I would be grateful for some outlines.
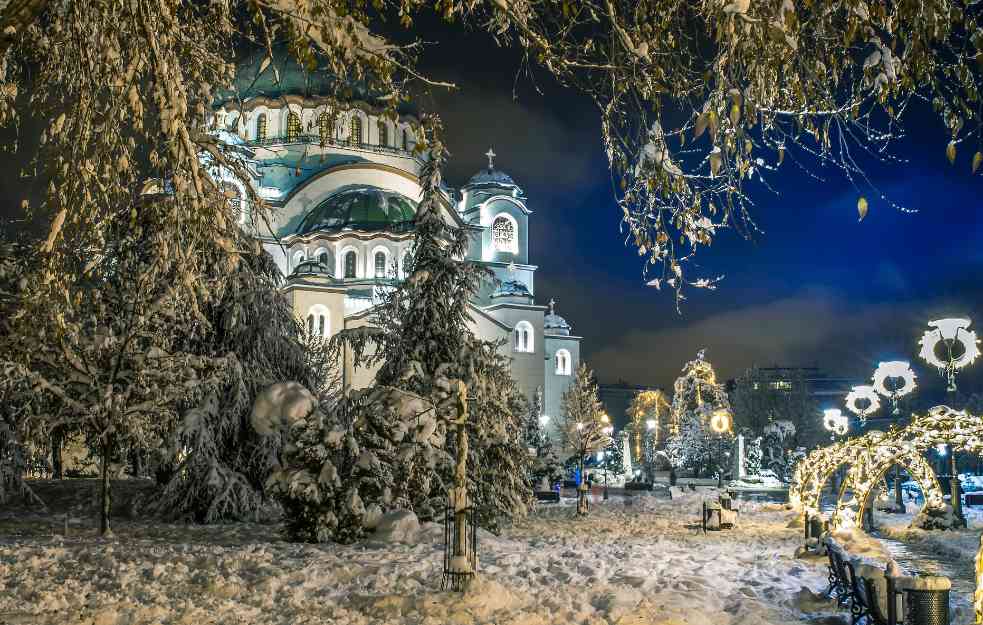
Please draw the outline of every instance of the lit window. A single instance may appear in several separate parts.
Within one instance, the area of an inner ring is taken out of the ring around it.
[[[355,251],[348,251],[344,257],[344,278],[356,278],[356,268],[357,256]]]
[[[357,115],[353,115],[351,120],[350,129],[350,135],[349,140],[352,145],[360,145],[363,143],[362,126],[361,118]]]
[[[385,121],[380,119],[378,123],[379,137],[379,144],[382,146],[389,146],[389,139],[388,126]]]
[[[377,251],[374,257],[375,273],[375,278],[384,278],[386,271],[386,254],[381,251]]]
[[[512,253],[517,253],[516,221],[508,215],[503,214],[498,216],[493,220],[492,227],[492,240],[493,248],[498,251]]]
[[[560,349],[556,353],[555,357],[556,365],[555,373],[558,375],[571,375],[571,356],[568,350],[564,349]]]
[[[514,332],[514,350],[517,352],[524,352],[529,353],[534,352],[534,346],[533,329],[530,323],[526,321],[520,321],[516,326]]]
[[[256,128],[256,139],[259,141],[265,140],[267,136],[267,118],[266,114],[261,114],[257,117]]]
[[[288,113],[287,123],[286,138],[288,142],[295,142],[300,136],[302,132],[302,128],[300,116],[293,112]]]
[[[318,118],[319,135],[321,144],[329,143],[334,134],[334,121],[332,116],[327,111],[323,111]]]
[[[329,314],[328,309],[324,306],[319,304],[312,306],[307,317],[308,333],[314,336],[325,337],[330,333]]]

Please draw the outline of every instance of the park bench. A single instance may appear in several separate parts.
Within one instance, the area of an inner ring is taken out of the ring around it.
[[[894,577],[874,566],[867,564],[856,564],[828,537],[826,543],[830,563],[829,572],[830,587],[826,593],[842,606],[849,602],[852,625],[949,625],[949,591],[952,583],[946,578],[926,576],[906,577]],[[903,595],[904,601],[898,602]]]
[[[826,544],[826,549],[829,562],[828,567],[828,579],[829,585],[826,591],[826,596],[837,601],[838,604],[842,606],[846,604],[849,599],[849,582],[846,577],[846,573],[840,549],[831,539],[827,539]]]
[[[536,500],[542,502],[558,503],[560,500],[560,492],[553,490],[548,490],[544,491],[538,490],[534,492]]]

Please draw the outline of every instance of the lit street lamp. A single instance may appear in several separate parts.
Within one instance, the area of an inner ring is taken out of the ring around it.
[[[710,419],[710,424],[713,431],[717,434],[718,446],[717,454],[718,484],[718,489],[722,487],[722,478],[723,474],[722,459],[722,447],[723,435],[730,430],[732,421],[730,413],[727,409],[721,407],[714,410]]]
[[[832,433],[832,440],[835,440],[836,435],[844,436],[847,433],[849,426],[848,418],[842,414],[841,410],[837,409],[826,409],[824,412],[824,420],[823,422],[825,429]]]
[[[894,415],[899,415],[898,399],[913,392],[916,386],[915,380],[916,376],[911,368],[910,363],[906,361],[888,361],[879,363],[873,375],[873,387],[879,393],[892,401]],[[886,384],[888,379],[898,379],[903,380],[903,385],[888,388]]]
[[[979,342],[976,332],[968,329],[972,321],[967,318],[947,318],[931,321],[927,324],[934,329],[925,331],[919,343],[921,347],[919,356],[929,364],[937,367],[940,373],[946,377],[948,383],[947,391],[953,393],[957,390],[955,379],[956,371],[971,364],[980,355]],[[950,493],[953,510],[957,518],[963,519],[958,474],[956,451],[953,446],[949,457]],[[940,358],[937,352],[940,345],[944,347],[944,356]],[[940,456],[946,455],[940,450]]]

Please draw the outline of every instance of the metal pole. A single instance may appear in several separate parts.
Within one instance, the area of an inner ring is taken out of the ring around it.
[[[958,477],[956,458],[956,449],[951,445],[949,445],[950,479],[950,493],[953,511],[954,515],[959,519],[963,519],[960,494],[960,487]]]
[[[718,483],[717,485],[718,489],[722,488],[722,475],[723,471],[722,462],[722,435],[718,435],[718,452],[717,456],[718,468]]]
[[[900,466],[895,464],[895,479],[894,483],[895,497],[895,502],[900,512],[904,512],[905,508],[902,495],[900,476]]]

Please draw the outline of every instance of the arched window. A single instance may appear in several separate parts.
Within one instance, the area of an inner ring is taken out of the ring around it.
[[[261,141],[266,139],[267,135],[267,117],[265,113],[258,114],[256,125],[256,140]]]
[[[322,266],[328,267],[329,260],[329,256],[326,251],[322,251],[318,256],[318,261]]]
[[[400,147],[405,150],[408,149],[408,143],[407,132],[404,127],[400,132],[401,137],[400,138]]]
[[[308,324],[308,330],[311,335],[322,337],[326,337],[330,334],[329,311],[325,306],[319,304],[311,307],[307,318]]]
[[[380,119],[378,123],[379,139],[379,145],[384,146],[389,146],[389,139],[388,126],[384,119]]]
[[[302,128],[300,116],[293,112],[289,112],[287,120],[286,138],[288,142],[296,142],[302,133]]]
[[[515,326],[514,333],[514,351],[519,352],[525,352],[530,353],[535,351],[533,328],[529,322],[525,321],[521,321]]]
[[[326,110],[318,116],[318,124],[320,141],[322,145],[330,142],[334,135],[334,119]]]
[[[493,248],[497,251],[510,253],[514,254],[518,252],[517,237],[517,224],[514,218],[509,215],[503,213],[496,216],[492,222],[492,242]]]
[[[344,278],[349,279],[356,278],[357,253],[353,250],[349,250],[344,257]]]
[[[363,143],[362,124],[361,118],[357,115],[353,115],[351,119],[349,140],[352,145],[360,145]]]
[[[296,251],[293,256],[293,265],[292,269],[296,269],[299,264],[305,260],[305,255],[303,251]]]
[[[382,251],[377,251],[374,256],[375,278],[384,278],[386,274],[387,255]]]
[[[571,356],[568,350],[564,349],[559,349],[555,355],[555,362],[556,366],[555,373],[558,375],[563,375],[567,376],[571,375]]]

